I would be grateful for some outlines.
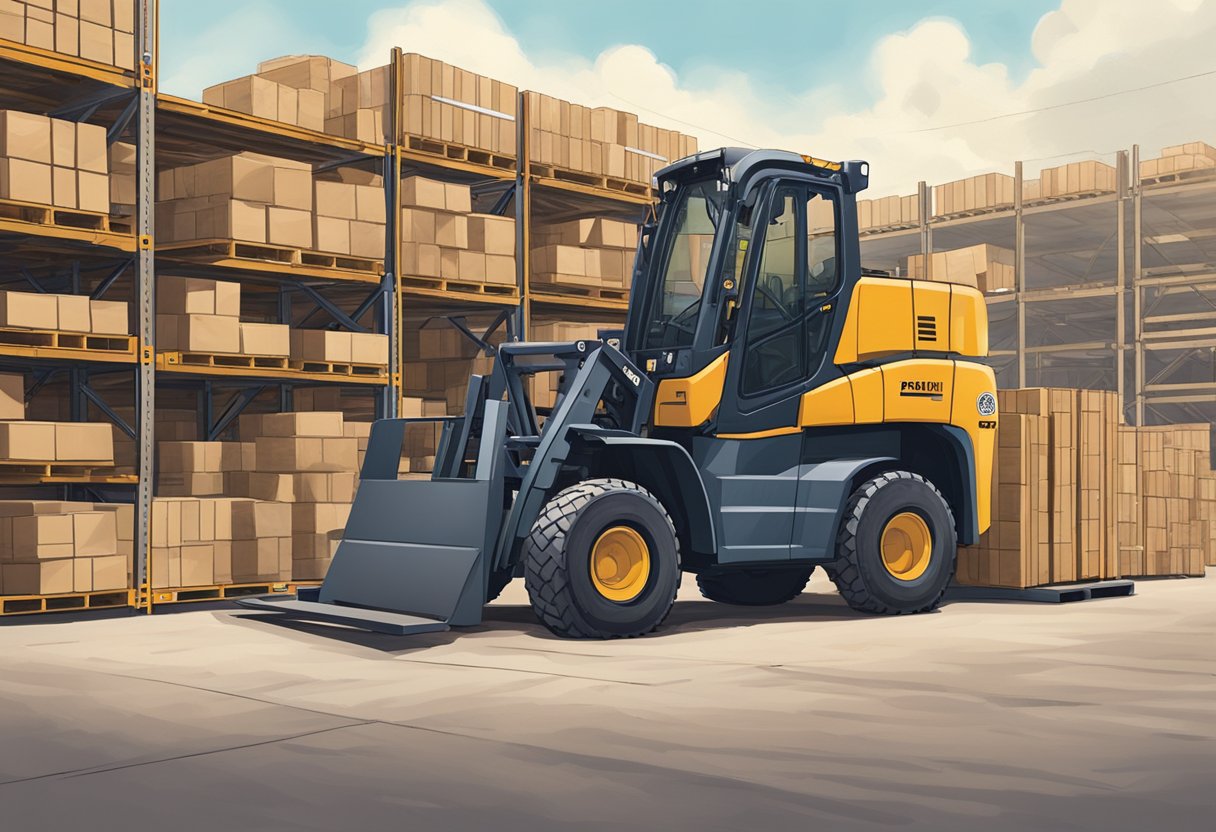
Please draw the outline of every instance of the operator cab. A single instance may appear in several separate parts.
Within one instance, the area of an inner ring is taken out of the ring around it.
[[[625,351],[654,378],[687,377],[700,371],[724,353],[736,337],[745,316],[749,348],[745,354],[744,384],[756,391],[770,390],[806,376],[808,363],[822,357],[831,317],[808,317],[808,311],[827,301],[846,282],[845,265],[856,268],[857,258],[853,195],[867,186],[869,166],[863,162],[831,163],[787,152],[728,148],[691,156],[659,172],[657,179],[660,196],[656,222],[643,227],[632,289],[639,302],[632,304],[625,332]]]

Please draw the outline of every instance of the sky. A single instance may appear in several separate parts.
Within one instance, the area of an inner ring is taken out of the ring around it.
[[[394,44],[532,89],[594,106],[611,106],[638,112],[642,120],[694,134],[704,147],[732,144],[779,147],[829,158],[864,158],[872,162],[872,195],[911,192],[922,179],[932,184],[992,170],[1011,172],[1013,159],[1025,160],[1028,177],[1042,167],[1091,157],[1111,161],[1115,151],[1139,142],[1145,159],[1166,145],[1207,138],[1216,144],[1216,109],[1204,104],[1216,98],[1216,3],[1199,0],[1057,0],[822,3],[769,0],[763,3],[548,0],[208,0],[161,0],[161,86],[168,92],[196,98],[206,86],[255,71],[257,61],[282,54],[324,54],[369,68],[385,63]]]

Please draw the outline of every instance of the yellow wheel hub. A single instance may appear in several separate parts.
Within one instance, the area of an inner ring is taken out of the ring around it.
[[[636,530],[627,526],[615,526],[604,531],[592,546],[590,561],[591,578],[596,589],[606,599],[616,602],[628,602],[637,597],[646,585],[650,571],[650,552],[645,540]]]
[[[931,560],[933,542],[931,533],[927,523],[920,515],[913,512],[902,512],[892,517],[887,523],[881,535],[880,546],[883,564],[890,575],[901,581],[912,581],[922,576],[927,569]]]

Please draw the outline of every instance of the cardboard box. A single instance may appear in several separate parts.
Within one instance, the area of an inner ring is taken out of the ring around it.
[[[351,333],[327,330],[303,330],[293,329],[290,333],[290,354],[292,359],[303,361],[346,363],[351,362]]]
[[[22,421],[18,422],[0,422],[0,459],[12,461],[28,461],[43,462],[54,461],[56,457],[55,423],[36,421]]]
[[[75,143],[76,151],[76,160],[75,167],[80,171],[105,175],[109,173],[108,164],[109,154],[107,140],[107,129],[100,125],[81,122],[75,125],[76,129]]]
[[[291,506],[279,503],[251,500],[234,500],[232,504],[232,538],[237,541],[290,536],[291,527]]]
[[[240,352],[240,321],[235,317],[197,314],[189,315],[169,315],[157,314],[157,349],[210,353],[225,353],[234,354]]]
[[[267,243],[306,249],[313,249],[312,222],[312,213],[307,210],[299,210],[274,206],[270,206],[266,209],[267,223]]]
[[[438,214],[432,211],[415,208],[403,208],[401,213],[402,241],[429,244],[436,244],[436,222]]]
[[[90,332],[92,328],[90,298],[86,295],[54,295],[57,305],[58,329],[65,331],[84,333]]]
[[[290,331],[288,325],[241,322],[239,326],[240,336],[240,352],[245,355],[280,357],[288,357],[290,353]]]
[[[21,159],[0,158],[0,199],[44,205],[53,205],[53,181],[51,165]]]
[[[351,333],[351,363],[382,365],[387,365],[389,356],[389,341],[387,335],[372,333]]]
[[[321,216],[315,216],[314,221],[314,230],[315,246],[318,251],[342,254],[351,254],[351,220]]]
[[[118,552],[116,516],[113,512],[81,512],[70,515],[73,528],[73,554],[79,558],[112,555]]]
[[[69,558],[54,560],[47,560],[31,563],[4,563],[0,570],[3,588],[6,595],[50,595],[72,593],[74,584],[74,572],[73,561]]]
[[[447,209],[447,197],[444,183],[416,176],[402,179],[400,191],[401,195],[401,205],[409,207],[429,208],[442,211]]]
[[[303,437],[313,437],[318,438],[331,437],[335,438],[344,436],[344,421],[342,412],[291,412],[287,413],[267,414],[261,417],[260,432],[261,436],[290,438]]]
[[[1,373],[0,378],[0,420],[23,420],[25,416],[25,399],[24,376],[20,374]]]
[[[259,467],[262,471],[280,473],[313,472],[354,472],[357,467],[357,440],[345,438],[283,437],[259,437],[255,440]]]
[[[191,314],[240,316],[240,283],[164,275],[157,278],[157,310],[158,314],[182,315]]]
[[[159,441],[157,445],[157,462],[159,473],[199,473],[210,472],[214,473],[222,471],[223,446],[228,443],[191,441]]]
[[[350,252],[351,256],[379,259],[385,256],[386,231],[383,223],[352,221],[350,225]]]
[[[350,514],[351,507],[349,503],[297,503],[292,506],[292,522],[293,534],[303,534],[324,533],[344,529]]]
[[[469,239],[468,218],[462,215],[441,213],[435,216],[435,242],[442,247],[465,249],[469,248]]]
[[[261,538],[254,540],[238,540],[233,542],[231,552],[231,572],[234,583],[267,580],[288,580],[291,573],[290,536],[282,538]]]
[[[473,250],[496,255],[515,255],[515,221],[511,218],[480,214],[473,214],[468,217],[468,247]]]
[[[108,423],[78,423],[60,422],[55,425],[55,459],[61,461],[114,463],[113,427]]]
[[[51,121],[47,116],[13,110],[0,110],[0,158],[22,160],[50,165],[52,161],[52,138]]]
[[[39,514],[35,515],[13,517],[10,523],[12,548],[8,560],[25,561],[65,557],[72,557],[74,550],[74,527],[72,514]]]
[[[114,335],[124,335],[129,334],[129,318],[128,303],[120,301],[90,300],[90,331],[95,334]]]

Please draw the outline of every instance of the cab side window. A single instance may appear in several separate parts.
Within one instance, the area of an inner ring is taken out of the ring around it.
[[[804,374],[803,345],[804,289],[799,240],[806,235],[805,198],[800,188],[779,188],[772,202],[763,226],[764,239],[750,299],[747,342],[745,348],[741,391],[743,395],[752,395],[798,381]]]
[[[751,293],[740,392],[743,396],[754,396],[800,382],[816,374],[825,359],[834,303],[827,302],[840,288],[836,226],[836,202],[829,193],[821,193],[801,184],[779,186],[762,221],[753,225],[756,236],[765,235],[760,250],[752,253],[759,258]]]

